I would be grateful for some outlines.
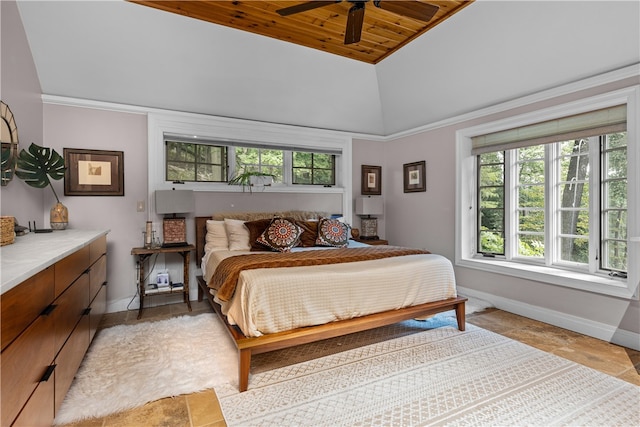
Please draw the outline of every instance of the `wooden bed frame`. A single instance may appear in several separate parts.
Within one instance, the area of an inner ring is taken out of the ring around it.
[[[197,275],[198,291],[198,301],[202,301],[205,295],[213,308],[225,325],[237,348],[239,357],[239,392],[247,391],[251,359],[253,354],[258,354],[290,347],[335,337],[397,323],[402,321],[450,310],[455,310],[459,331],[465,331],[465,303],[468,298],[458,297],[364,316],[321,325],[305,327],[277,333],[269,334],[258,337],[246,337],[236,325],[230,325],[227,321],[219,304],[215,302],[203,277]],[[196,217],[196,259],[199,266],[203,256],[206,232],[206,221],[212,217]]]

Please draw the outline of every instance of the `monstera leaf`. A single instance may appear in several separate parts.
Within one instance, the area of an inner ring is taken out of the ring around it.
[[[60,202],[51,182],[51,179],[55,180],[59,180],[63,178],[66,169],[63,157],[58,154],[55,150],[37,145],[33,143],[26,149],[21,150],[18,156],[16,175],[30,186],[38,188],[45,188],[48,184],[51,188],[57,201]]]

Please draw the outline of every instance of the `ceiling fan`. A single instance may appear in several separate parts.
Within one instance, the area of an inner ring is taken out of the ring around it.
[[[439,6],[425,3],[415,0],[400,1],[396,0],[373,0],[374,6],[387,11],[421,21],[428,22],[439,11]],[[344,44],[350,44],[359,42],[361,38],[362,28],[365,10],[365,5],[369,0],[360,1],[348,0],[352,5],[348,13]],[[319,0],[317,1],[309,1],[296,5],[280,9],[275,12],[282,16],[287,16],[325,6],[334,3],[339,3],[344,0]]]

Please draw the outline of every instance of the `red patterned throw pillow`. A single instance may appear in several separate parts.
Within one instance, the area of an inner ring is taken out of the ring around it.
[[[318,229],[318,236],[316,242],[317,246],[323,246],[344,247],[348,246],[349,227],[350,226],[336,219],[323,218],[319,220]]]
[[[291,248],[297,245],[303,230],[294,223],[284,218],[274,218],[270,224],[258,238],[257,242],[270,248],[276,251],[285,252],[289,252]]]

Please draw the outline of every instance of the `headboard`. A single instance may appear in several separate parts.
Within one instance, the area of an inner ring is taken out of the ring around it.
[[[250,221],[267,218],[282,217],[292,218],[298,220],[318,219],[322,217],[331,217],[330,213],[315,211],[283,211],[279,212],[222,212],[214,214],[211,216],[199,216],[195,217],[196,249],[196,264],[199,266],[204,254],[205,239],[207,231],[206,226],[206,221],[211,219],[218,220],[223,220],[224,218],[241,220],[246,221]]]

